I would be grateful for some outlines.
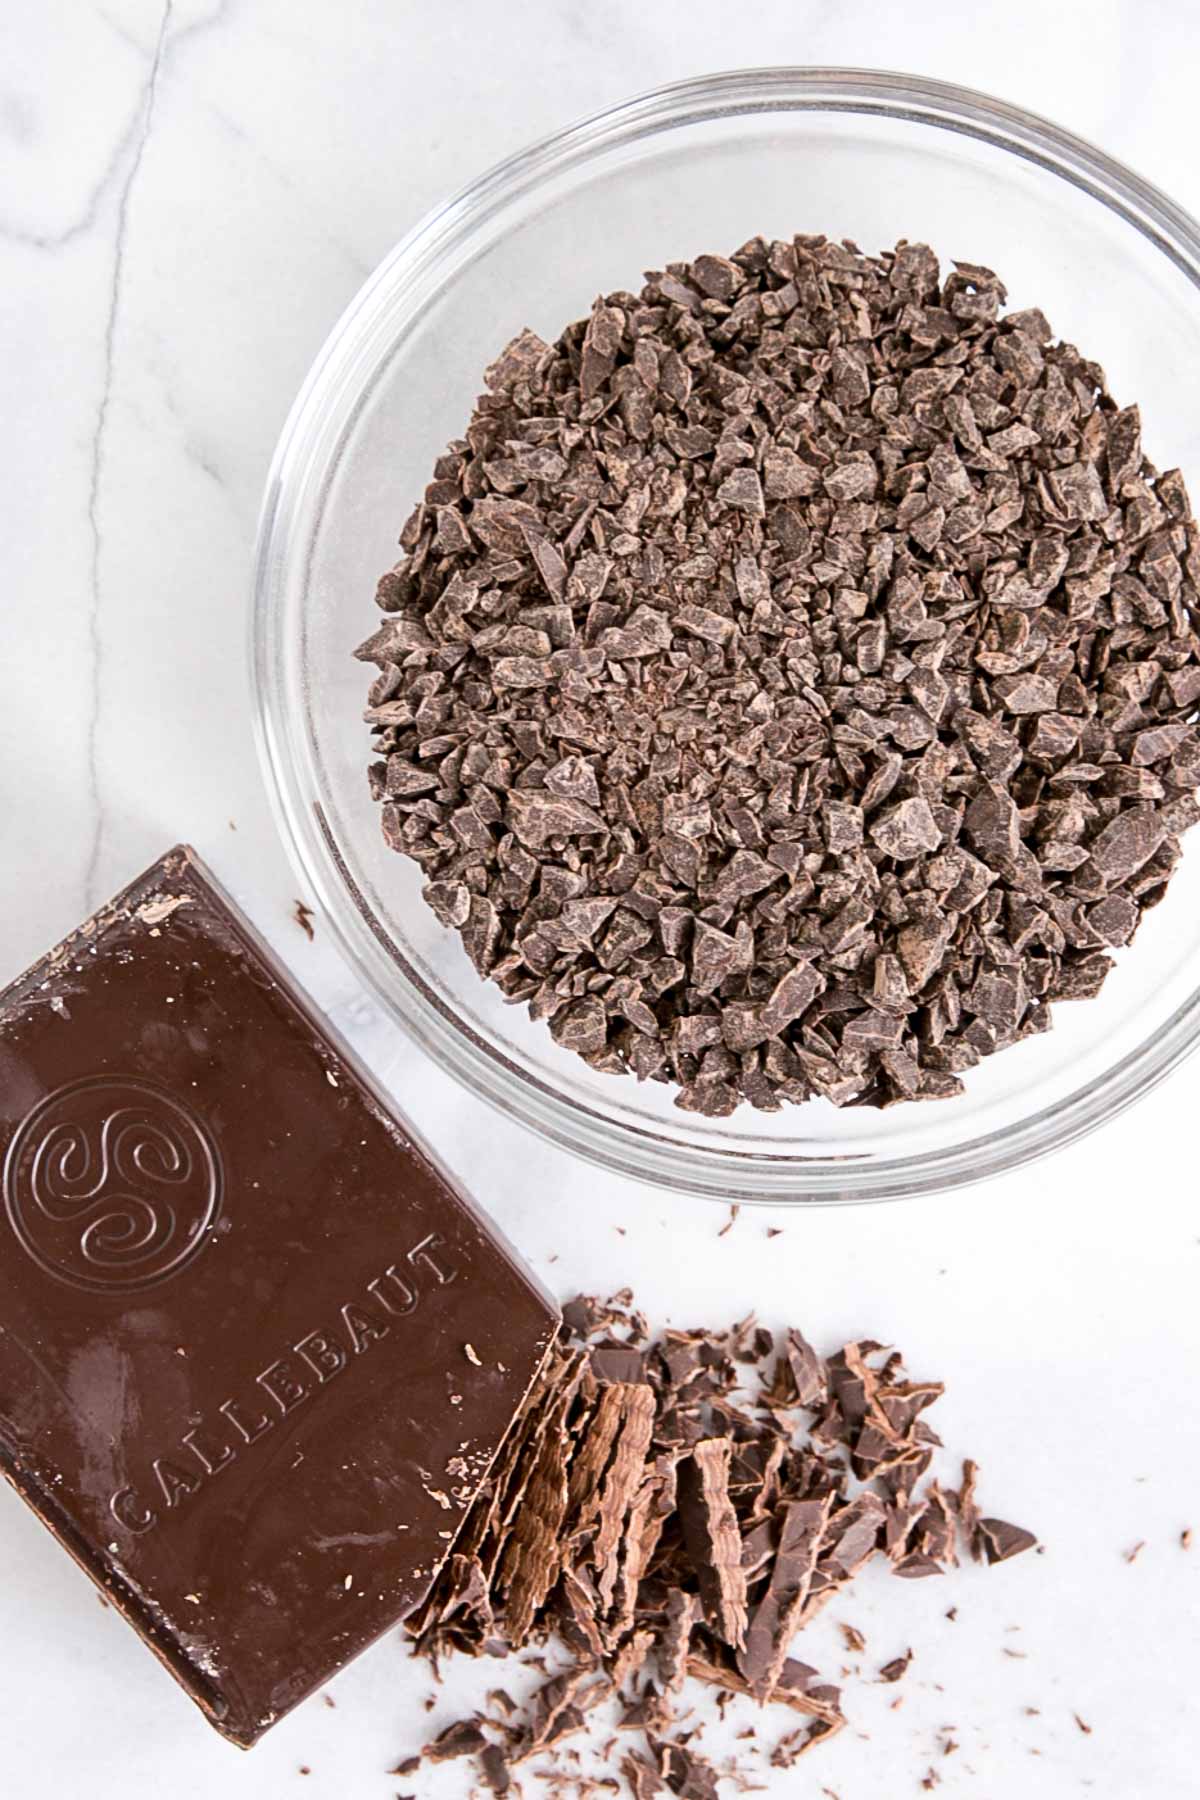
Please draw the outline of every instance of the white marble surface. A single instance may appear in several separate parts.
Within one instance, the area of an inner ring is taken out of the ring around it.
[[[244,646],[250,552],[260,485],[289,401],[327,330],[372,265],[431,203],[522,142],[634,89],[710,68],[777,62],[877,64],[962,80],[1040,110],[1099,142],[1200,212],[1193,78],[1200,24],[1183,0],[895,6],[861,0],[724,1],[430,0],[107,0],[9,0],[0,75],[0,818],[0,979],[15,973],[126,877],[179,837],[195,843],[387,1078],[405,1107],[559,1292],[633,1277],[656,1319],[799,1318],[822,1343],[865,1329],[903,1344],[915,1368],[947,1377],[942,1426],[950,1448],[979,1456],[993,1508],[1039,1527],[1048,1551],[1003,1571],[916,1585],[873,1580],[836,1612],[867,1632],[866,1673],[911,1643],[918,1653],[905,1688],[851,1687],[852,1731],[769,1792],[899,1800],[936,1764],[945,1796],[1175,1800],[1194,1794],[1200,1672],[1200,1554],[1179,1549],[1180,1529],[1200,1522],[1200,1457],[1192,1393],[1200,1371],[1200,1235],[1186,1110],[1200,1087],[1196,1063],[1101,1135],[1003,1184],[902,1208],[799,1215],[747,1213],[719,1240],[719,1212],[597,1175],[472,1105],[384,1026],[319,932],[311,947],[289,918],[297,884],[273,828],[254,755]],[[461,1766],[397,1783],[387,1767],[485,1686],[493,1671],[456,1670],[427,1718],[428,1677],[385,1642],[334,1682],[335,1709],[309,1704],[246,1758],[220,1742],[11,1494],[0,1493],[0,1792],[186,1799],[465,1794]],[[805,1654],[835,1669],[842,1662],[831,1628]],[[960,1751],[941,1757],[938,1733],[951,1726]]]

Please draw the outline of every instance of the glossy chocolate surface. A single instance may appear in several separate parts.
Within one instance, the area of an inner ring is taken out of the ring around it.
[[[533,1279],[416,1144],[190,852],[175,850],[0,997],[0,1467],[226,1735],[247,1744],[404,1614],[424,1595],[554,1333],[556,1313]]]

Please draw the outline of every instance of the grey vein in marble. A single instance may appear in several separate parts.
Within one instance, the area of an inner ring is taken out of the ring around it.
[[[140,128],[119,197],[108,307],[104,333],[102,386],[93,436],[87,515],[91,541],[89,609],[87,617],[90,652],[90,702],[86,738],[86,773],[93,823],[84,879],[85,906],[91,910],[104,826],[97,758],[102,692],[103,646],[100,628],[102,539],[99,514],[100,492],[113,379],[116,325],[119,313],[131,197],[151,134],[159,76],[175,0],[166,0],[153,56],[140,101]]]

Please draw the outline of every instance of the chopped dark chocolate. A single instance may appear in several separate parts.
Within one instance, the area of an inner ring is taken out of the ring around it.
[[[717,1770],[692,1748],[704,1721],[680,1732],[688,1680],[713,1688],[719,1709],[738,1699],[786,1708],[802,1720],[766,1756],[771,1766],[786,1768],[845,1726],[839,1691],[789,1652],[796,1633],[874,1557],[886,1551],[898,1575],[943,1571],[955,1563],[954,1526],[1011,1555],[1028,1535],[977,1516],[974,1465],[967,1463],[958,1495],[921,1481],[937,1441],[922,1418],[941,1384],[906,1380],[899,1355],[863,1338],[823,1360],[796,1330],[776,1339],[750,1315],[724,1330],[669,1330],[653,1342],[627,1291],[604,1305],[582,1298],[565,1308],[563,1329],[460,1533],[457,1549],[409,1629],[431,1659],[458,1649],[493,1656],[535,1640],[568,1657],[521,1706],[505,1700],[459,1728],[464,1754],[482,1725],[504,1744],[494,1779],[532,1761],[552,1793],[595,1793],[602,1778],[582,1773],[576,1743],[596,1752],[595,1711],[613,1701],[619,1736],[598,1749],[602,1765],[619,1748],[620,1771],[635,1796],[710,1796],[720,1775],[747,1780],[740,1764]],[[912,1651],[881,1669],[883,1681],[899,1681]],[[862,1633],[843,1624],[847,1648],[862,1652]],[[887,1452],[867,1454],[876,1437]],[[641,1733],[648,1749],[627,1747]]]
[[[1049,1026],[1054,1003],[1093,996],[1172,876],[1182,835],[1200,815],[1200,645],[1196,633],[1200,537],[1179,471],[1158,472],[1143,454],[1137,407],[1117,408],[1101,371],[1032,309],[1004,314],[1004,283],[978,264],[943,271],[929,246],[904,242],[881,254],[802,234],[649,272],[639,293],[610,293],[551,344],[525,330],[494,361],[463,437],[450,444],[400,538],[404,558],[377,585],[383,622],[357,653],[376,668],[365,713],[375,740],[369,778],[386,842],[421,866],[428,903],[484,974],[595,1068],[671,1084],[683,1109],[714,1116],[805,1101],[876,1106],[953,1096],[976,1061]]]

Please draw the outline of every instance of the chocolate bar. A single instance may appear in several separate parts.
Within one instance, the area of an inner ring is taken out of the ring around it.
[[[395,1113],[190,850],[177,847],[0,997],[0,1468],[225,1736],[245,1746],[424,1598],[556,1332],[554,1305]]]

